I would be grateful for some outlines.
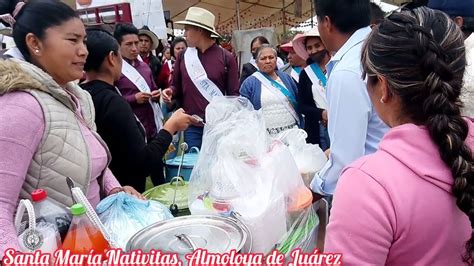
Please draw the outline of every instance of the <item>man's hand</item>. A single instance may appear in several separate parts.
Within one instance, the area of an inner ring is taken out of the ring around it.
[[[152,94],[141,92],[139,92],[135,94],[135,97],[138,104],[142,104],[147,103],[152,96]]]
[[[330,153],[330,149],[328,149],[324,151],[325,154],[328,159],[329,159]]]
[[[326,128],[328,124],[328,114],[327,110],[323,110],[322,114],[322,118],[321,122]]]
[[[161,92],[160,90],[154,90],[153,92],[152,90],[151,97],[152,101],[157,102],[159,102],[160,98]]]
[[[171,104],[172,102],[173,92],[171,88],[168,88],[162,91],[163,101],[168,104]]]

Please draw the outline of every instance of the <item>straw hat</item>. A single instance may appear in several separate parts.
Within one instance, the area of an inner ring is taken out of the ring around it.
[[[149,26],[143,26],[139,31],[139,36],[141,35],[145,35],[150,38],[152,42],[151,49],[152,50],[156,50],[159,45],[159,39],[156,34],[151,31],[148,27]]]
[[[214,25],[215,21],[215,17],[212,13],[205,9],[197,7],[192,7],[190,8],[189,8],[184,21],[179,21],[174,23],[179,24],[190,25],[194,26],[199,27],[206,30],[210,32],[216,36],[220,37],[220,36],[216,31]]]
[[[305,44],[304,44],[306,37],[320,37],[320,35],[317,27],[316,27],[311,30],[305,33],[304,35],[297,39],[292,41],[293,47],[293,48],[298,55],[305,60],[307,60],[309,56],[308,52],[306,50]]]

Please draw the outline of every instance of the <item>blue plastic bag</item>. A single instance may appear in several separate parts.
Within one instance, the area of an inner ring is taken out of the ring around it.
[[[174,218],[168,208],[162,204],[156,201],[146,201],[138,199],[124,192],[121,192],[116,194],[109,196],[101,201],[96,208],[96,211],[100,219],[109,233],[111,237],[120,248],[125,249],[128,240],[137,232],[147,226],[160,221]]]

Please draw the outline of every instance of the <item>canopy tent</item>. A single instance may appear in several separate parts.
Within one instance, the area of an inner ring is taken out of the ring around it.
[[[191,7],[195,6],[204,8],[216,15],[216,28],[218,32],[224,35],[231,35],[234,30],[241,30],[266,27],[275,27],[276,33],[280,36],[290,29],[303,23],[315,15],[313,7],[314,0],[179,0],[163,0],[163,9],[170,12],[170,20],[175,21],[184,20],[187,10]],[[411,0],[385,0],[383,2],[397,5]],[[183,26],[175,25],[176,29]]]
[[[163,6],[165,11],[169,10],[171,20],[174,21],[184,20],[188,8],[195,6],[204,8],[216,15],[216,28],[219,33],[225,35],[231,35],[233,30],[258,28],[267,27],[274,27],[279,34],[280,34],[299,24],[304,22],[313,15],[312,10],[313,0],[216,0],[186,0],[182,1],[170,0],[163,0]],[[179,24],[174,27],[180,28]]]
[[[135,2],[144,2],[140,5],[147,6],[151,6],[151,3],[162,2],[163,11],[169,11],[169,19],[172,21],[184,20],[187,10],[191,7],[195,6],[204,8],[216,15],[216,28],[218,32],[224,35],[231,36],[234,30],[242,30],[269,27],[273,27],[279,37],[290,29],[305,23],[309,26],[315,25],[315,21],[309,21],[314,15],[314,0],[161,0],[92,0],[92,6],[102,5],[123,2],[128,2],[132,3],[132,11],[137,8]],[[386,3],[398,5],[413,0],[381,0]],[[61,0],[75,7],[77,0]],[[161,28],[157,32],[160,36],[165,34]],[[182,28],[182,25],[173,25],[178,29]]]

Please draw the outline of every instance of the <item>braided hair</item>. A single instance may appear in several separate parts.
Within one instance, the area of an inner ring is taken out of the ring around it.
[[[389,91],[400,98],[402,115],[409,118],[416,124],[425,126],[428,130],[431,138],[438,147],[441,158],[450,169],[454,180],[452,190],[457,205],[469,218],[472,228],[474,228],[474,177],[472,152],[465,142],[468,135],[468,125],[461,115],[462,104],[460,97],[466,63],[465,50],[462,32],[448,16],[441,12],[424,7],[411,10],[405,10],[391,15],[372,31],[364,46],[362,54],[362,65],[370,83],[377,83],[377,75],[385,77],[387,81]],[[466,244],[466,252],[463,256],[464,263],[473,264],[474,236],[472,232],[470,238]]]

